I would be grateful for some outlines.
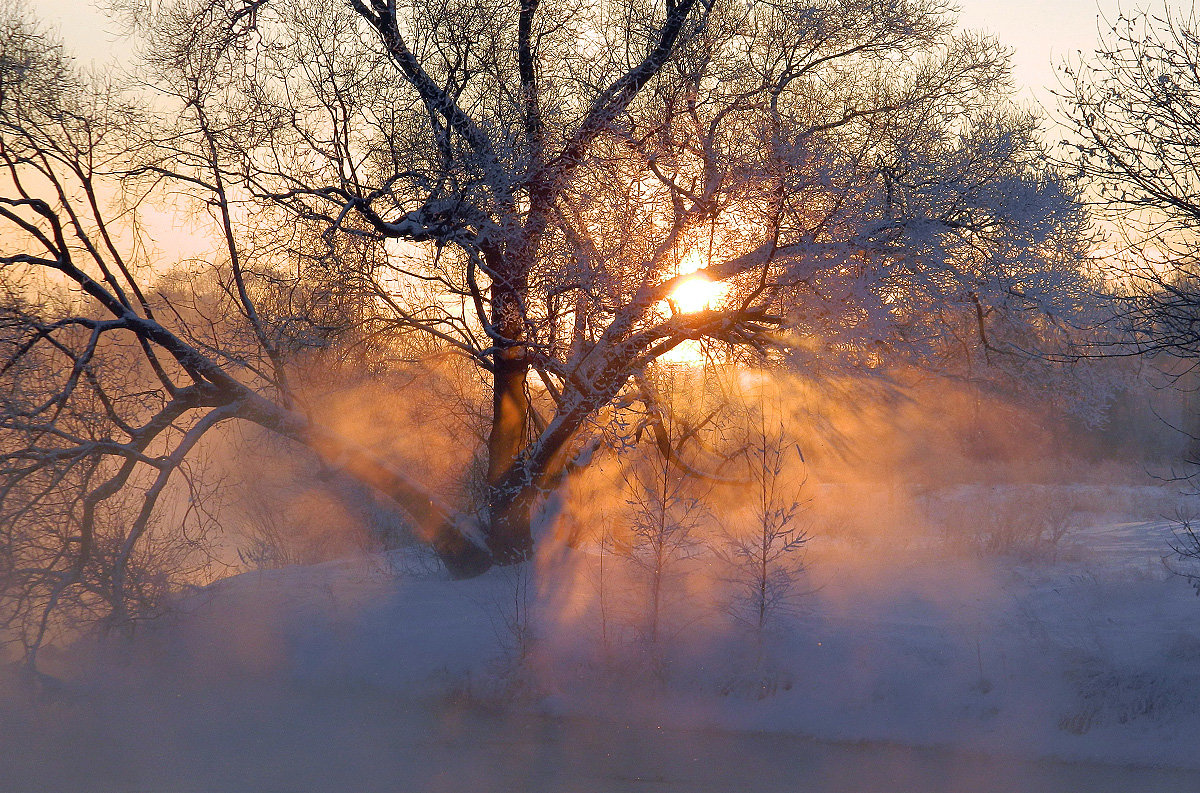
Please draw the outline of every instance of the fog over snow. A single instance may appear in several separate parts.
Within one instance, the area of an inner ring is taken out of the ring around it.
[[[960,790],[1195,790],[1200,778],[1195,742],[1200,726],[1200,629],[1195,592],[1161,566],[1162,547],[1173,525],[1145,514],[1175,499],[1170,488],[1061,487],[1049,495],[1102,505],[1069,533],[1053,559],[998,564],[922,542],[878,544],[864,538],[820,536],[810,547],[810,592],[799,609],[771,631],[757,662],[749,634],[730,627],[713,596],[671,601],[672,637],[653,648],[629,636],[637,603],[609,604],[609,646],[602,642],[594,549],[554,563],[494,570],[470,582],[450,582],[418,551],[400,551],[240,574],[183,599],[174,613],[140,628],[135,640],[94,641],[43,656],[43,667],[56,677],[36,695],[9,680],[0,709],[0,775],[6,791],[497,790],[796,790],[829,791]],[[942,494],[945,505],[1019,503],[1048,495],[1035,489],[962,487]]]

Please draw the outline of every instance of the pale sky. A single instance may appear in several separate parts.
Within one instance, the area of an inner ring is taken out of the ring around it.
[[[1061,0],[1057,2],[1042,0],[960,0],[960,24],[965,28],[985,31],[1013,50],[1014,79],[1023,97],[1038,100],[1051,112],[1055,102],[1048,89],[1059,88],[1057,69],[1066,58],[1077,63],[1079,50],[1089,55],[1097,43],[1101,15],[1110,20],[1115,19],[1119,8],[1130,10],[1141,8],[1158,11],[1166,7],[1176,10],[1190,8],[1190,0],[1098,0]]]
[[[1060,0],[1053,2],[1042,0],[959,0],[962,8],[960,22],[964,27],[992,33],[1006,46],[1014,49],[1014,76],[1024,98],[1033,98],[1053,110],[1053,101],[1046,89],[1058,85],[1054,68],[1066,58],[1074,58],[1077,50],[1091,51],[1097,39],[1097,20],[1100,13],[1114,18],[1119,6],[1161,9],[1163,0],[1146,0],[1120,3],[1115,0]],[[118,37],[112,33],[115,26],[87,0],[25,0],[44,18],[60,25],[68,45],[85,61],[105,61],[114,47],[120,46]],[[1189,7],[1189,0],[1169,0],[1168,5],[1176,9]]]

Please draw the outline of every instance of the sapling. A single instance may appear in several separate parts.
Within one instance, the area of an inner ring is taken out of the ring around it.
[[[629,538],[624,546],[615,549],[627,559],[646,586],[644,637],[653,647],[658,644],[662,635],[663,614],[670,586],[674,578],[677,563],[691,556],[698,547],[696,533],[709,513],[701,495],[696,494],[697,481],[672,463],[670,457],[650,454],[638,461],[624,476],[627,488]]]
[[[728,606],[729,613],[738,622],[749,627],[755,638],[756,664],[761,664],[763,635],[771,622],[783,612],[793,607],[801,593],[797,585],[804,567],[802,552],[810,537],[801,518],[808,502],[801,496],[807,477],[794,480],[789,461],[792,457],[803,466],[803,454],[787,438],[782,425],[776,430],[769,430],[761,416],[747,442],[745,456],[751,504],[740,519],[726,527],[714,551],[726,566],[726,579],[732,586],[732,596]]]

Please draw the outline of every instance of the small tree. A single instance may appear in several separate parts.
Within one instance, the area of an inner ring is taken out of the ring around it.
[[[1173,563],[1164,559],[1164,564],[1169,571],[1186,579],[1200,597],[1200,533],[1193,517],[1180,513],[1175,520],[1176,525],[1173,538],[1169,545],[1176,558]]]
[[[1166,8],[1158,12],[1138,11],[1119,14],[1091,57],[1065,68],[1066,84],[1061,99],[1077,142],[1072,144],[1075,164],[1090,181],[1100,210],[1115,229],[1117,252],[1108,270],[1114,334],[1107,339],[1105,351],[1123,355],[1136,354],[1158,359],[1167,378],[1176,381],[1189,393],[1196,390],[1195,375],[1200,359],[1200,161],[1195,154],[1200,148],[1200,21],[1193,7],[1183,12]],[[1192,519],[1179,517],[1172,548],[1193,584],[1196,580],[1189,571],[1200,555],[1200,546]],[[1195,441],[1197,420],[1186,405],[1182,430]]]
[[[723,540],[714,550],[728,568],[727,579],[734,588],[729,610],[734,619],[750,628],[755,635],[757,663],[761,663],[763,632],[774,618],[794,606],[798,595],[798,578],[804,568],[801,553],[810,536],[801,520],[807,502],[801,495],[805,480],[795,481],[789,457],[803,465],[803,458],[798,446],[789,441],[782,426],[770,431],[762,415],[752,428],[745,454],[750,501],[748,515],[723,531]]]
[[[692,556],[699,546],[698,531],[709,514],[706,504],[697,492],[697,482],[667,456],[651,453],[642,455],[624,475],[627,488],[629,534],[619,551],[630,563],[646,588],[644,636],[651,646],[657,645],[662,635],[664,613],[672,587],[676,579],[678,563]]]

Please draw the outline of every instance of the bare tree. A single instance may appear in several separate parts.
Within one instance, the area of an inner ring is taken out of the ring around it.
[[[529,511],[579,444],[587,419],[628,387],[632,374],[689,338],[709,337],[765,348],[791,327],[822,339],[845,329],[845,315],[813,304],[840,293],[854,296],[859,316],[851,341],[895,339],[897,292],[911,301],[905,320],[921,315],[920,300],[1045,305],[1047,282],[1017,275],[1031,244],[1049,242],[1037,268],[1072,249],[1070,196],[1038,164],[1031,120],[1003,108],[1004,57],[992,42],[952,34],[952,19],[939,4],[843,2],[745,8],[688,2],[612,16],[610,10],[534,4],[508,10],[473,3],[326,6],[230,2],[170,5],[150,16],[155,64],[178,78],[174,91],[192,107],[213,107],[189,132],[212,138],[225,179],[300,219],[322,221],[334,230],[419,244],[389,280],[431,284],[458,309],[425,295],[404,301],[379,288],[396,327],[428,333],[481,366],[490,381],[493,405],[487,444],[488,540],[494,558],[523,558],[530,548]],[[691,255],[707,279],[731,284],[731,299],[703,311],[679,311],[668,299],[688,276],[680,269]],[[544,412],[531,403],[531,389],[552,397]],[[181,153],[173,150],[161,170],[178,173]],[[237,116],[221,122],[233,88]],[[1034,212],[1005,214],[1003,207],[1020,203]]]
[[[1200,136],[1197,114],[1200,109],[1200,22],[1193,11],[1164,10],[1155,14],[1150,11],[1119,13],[1094,54],[1066,68],[1061,102],[1074,134],[1074,163],[1091,182],[1094,200],[1116,233],[1109,277],[1117,313],[1118,352],[1162,354],[1194,361],[1200,354],[1200,333],[1196,332],[1200,310],[1200,250],[1195,243],[1200,224],[1200,167],[1194,155]]]
[[[801,519],[808,500],[801,496],[805,479],[795,480],[797,463],[802,467],[804,463],[800,448],[788,439],[783,427],[769,429],[761,412],[752,424],[745,451],[745,462],[748,474],[749,511],[736,525],[723,525],[723,541],[713,549],[728,568],[727,577],[734,589],[730,612],[736,620],[747,625],[755,635],[757,660],[761,664],[764,633],[771,621],[795,607],[799,594],[799,577],[804,568],[801,554],[810,536]]]
[[[1072,144],[1074,164],[1091,183],[1093,199],[1112,227],[1114,251],[1106,273],[1113,309],[1112,333],[1103,339],[1103,354],[1144,356],[1156,359],[1167,382],[1174,382],[1187,394],[1196,390],[1195,374],[1200,354],[1200,168],[1195,155],[1200,136],[1200,22],[1194,8],[1178,10],[1164,7],[1161,11],[1120,12],[1090,56],[1065,68],[1065,82],[1060,100],[1076,139]],[[1190,441],[1188,468],[1177,477],[1195,484],[1196,440],[1200,426],[1190,399],[1184,399],[1182,425],[1177,427]],[[1196,559],[1194,521],[1180,517],[1172,548],[1182,562]]]
[[[1040,321],[1081,278],[1075,268],[1083,219],[1069,185],[1045,165],[1033,118],[1008,106],[1005,53],[989,39],[955,33],[952,13],[936,0],[839,0],[753,4],[684,0],[660,5],[541,3],[242,0],[127,2],[144,41],[141,83],[119,91],[110,80],[79,75],[58,47],[10,8],[0,49],[0,157],[7,172],[0,214],[8,226],[2,272],[12,294],[62,294],[59,305],[11,306],[6,364],[0,520],[14,526],[51,504],[75,517],[56,554],[42,565],[57,594],[74,587],[95,546],[95,512],[119,493],[135,492],[139,508],[123,539],[124,558],[136,549],[168,485],[215,426],[248,421],[303,446],[397,502],[455,575],[527,558],[533,546],[531,518],[543,496],[595,453],[608,407],[644,399],[636,378],[685,342],[705,341],[760,362],[871,368],[890,356],[918,359],[943,341],[945,314],[962,310],[986,323]],[[455,354],[475,367],[489,397],[482,548],[458,506],[432,490],[380,444],[334,431],[317,409],[313,366],[345,365],[348,349],[372,349],[375,367],[422,355]],[[176,271],[189,290],[166,293],[138,209],[165,196],[207,221],[218,245]],[[724,284],[719,297],[687,306],[679,290],[700,281]],[[45,361],[39,380],[17,378],[34,361]]]
[[[646,449],[623,474],[626,483],[628,532],[615,541],[617,552],[628,561],[635,573],[634,578],[646,587],[644,600],[638,597],[638,604],[645,604],[643,636],[652,647],[657,646],[663,634],[665,615],[671,600],[679,596],[675,589],[680,577],[680,564],[700,552],[702,545],[699,530],[711,514],[701,491],[707,488],[670,461],[672,457]],[[601,551],[605,539],[601,536]]]

